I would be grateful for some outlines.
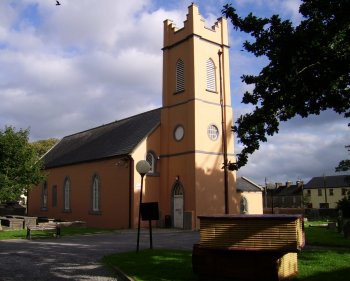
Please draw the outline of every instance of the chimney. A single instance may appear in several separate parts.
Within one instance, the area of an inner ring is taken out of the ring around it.
[[[286,183],[286,187],[290,187],[293,183],[292,181],[287,181]]]

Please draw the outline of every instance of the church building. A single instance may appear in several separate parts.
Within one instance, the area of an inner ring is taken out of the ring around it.
[[[28,197],[28,216],[42,216],[64,220],[81,220],[86,222],[88,226],[117,229],[137,227],[141,184],[141,178],[136,169],[136,164],[141,160],[146,160],[152,169],[144,176],[142,202],[158,202],[159,219],[156,223],[160,228],[165,226],[186,229],[199,229],[198,215],[235,214],[240,213],[240,193],[236,191],[236,174],[224,168],[225,158],[234,162],[234,147],[233,134],[231,130],[233,114],[231,105],[229,55],[227,22],[225,18],[219,18],[212,27],[207,27],[196,5],[192,4],[188,9],[187,17],[182,28],[177,28],[171,20],[164,21],[163,72],[162,107],[65,137],[43,157],[47,179],[45,183],[32,189]]]

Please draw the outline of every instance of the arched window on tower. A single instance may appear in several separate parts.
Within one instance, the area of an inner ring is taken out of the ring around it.
[[[206,62],[206,88],[207,90],[212,92],[216,92],[216,82],[215,69],[215,65],[212,59],[210,57]]]
[[[184,62],[183,63],[182,59],[178,59],[176,63],[176,90],[175,88],[176,93],[179,92],[184,91],[185,87],[185,83]]]

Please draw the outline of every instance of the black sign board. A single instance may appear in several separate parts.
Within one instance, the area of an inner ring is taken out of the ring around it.
[[[141,216],[143,221],[152,220],[159,220],[159,215],[158,202],[149,202],[145,203],[141,203]]]

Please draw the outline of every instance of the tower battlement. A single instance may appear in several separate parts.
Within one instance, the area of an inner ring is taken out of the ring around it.
[[[184,22],[184,26],[179,29],[173,21],[168,19],[164,21],[164,49],[171,48],[175,44],[182,41],[187,39],[192,36],[197,36],[201,38],[209,41],[215,44],[222,46],[228,46],[227,25],[227,20],[222,17],[218,18],[216,22],[211,27],[205,26],[206,23],[199,11],[198,5],[192,4],[188,7],[188,13]]]

